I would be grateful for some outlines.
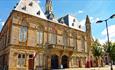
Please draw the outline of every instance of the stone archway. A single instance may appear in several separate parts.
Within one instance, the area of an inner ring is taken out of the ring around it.
[[[63,55],[62,58],[61,62],[63,66],[63,68],[69,68],[69,63],[68,59],[69,61],[69,57],[65,55]]]
[[[58,57],[57,55],[52,55],[51,58],[51,69],[58,69],[59,66]]]

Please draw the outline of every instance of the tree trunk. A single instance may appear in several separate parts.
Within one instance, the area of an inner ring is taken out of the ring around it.
[[[96,56],[96,67],[98,67],[98,58]]]

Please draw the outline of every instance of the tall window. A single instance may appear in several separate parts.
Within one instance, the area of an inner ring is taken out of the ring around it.
[[[50,44],[56,44],[56,32],[55,28],[50,28],[49,31],[49,39],[48,39]]]
[[[38,44],[42,44],[43,42],[43,27],[38,27],[37,34],[37,42]]]
[[[38,44],[42,44],[43,42],[43,31],[38,31],[37,34],[37,40]]]
[[[24,67],[26,62],[25,58],[25,54],[18,54],[18,60],[17,58],[18,62],[17,61],[18,65],[17,63],[18,67]]]
[[[73,39],[74,49],[77,49],[77,33],[74,33],[73,35]]]
[[[83,51],[85,51],[85,41],[84,36],[82,36],[81,41],[82,52]]]
[[[56,34],[50,33],[49,34],[49,43],[52,44],[56,44]]]
[[[67,33],[64,33],[63,36],[63,43],[65,47],[68,46],[68,40]]]
[[[27,40],[27,33],[28,29],[27,24],[23,24],[20,28],[20,36],[19,41],[22,42],[26,42]]]

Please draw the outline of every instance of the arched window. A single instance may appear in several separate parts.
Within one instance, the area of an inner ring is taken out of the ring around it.
[[[22,23],[22,26],[20,27],[20,31],[19,35],[20,33],[19,37],[19,41],[22,42],[26,42],[27,40],[27,32],[28,30],[27,23],[23,22],[25,23]]]
[[[50,44],[56,44],[56,31],[54,26],[53,26],[49,28],[49,35],[48,40]]]
[[[43,42],[43,27],[38,27],[37,34],[37,42],[38,44],[42,44]]]

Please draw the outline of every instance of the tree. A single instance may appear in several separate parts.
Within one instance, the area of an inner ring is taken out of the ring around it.
[[[115,61],[115,44],[114,42],[111,46],[112,48],[111,49],[110,56],[113,61]]]
[[[111,66],[111,70],[113,70],[112,63],[113,65],[112,61],[115,61],[115,43],[109,42],[110,43],[106,43],[102,46],[105,48],[105,52],[107,52],[104,54],[108,54],[109,59],[110,57]]]
[[[92,46],[92,53],[96,60],[96,66],[98,66],[98,60],[103,54],[102,48],[100,42],[99,44],[98,40],[95,40]]]

